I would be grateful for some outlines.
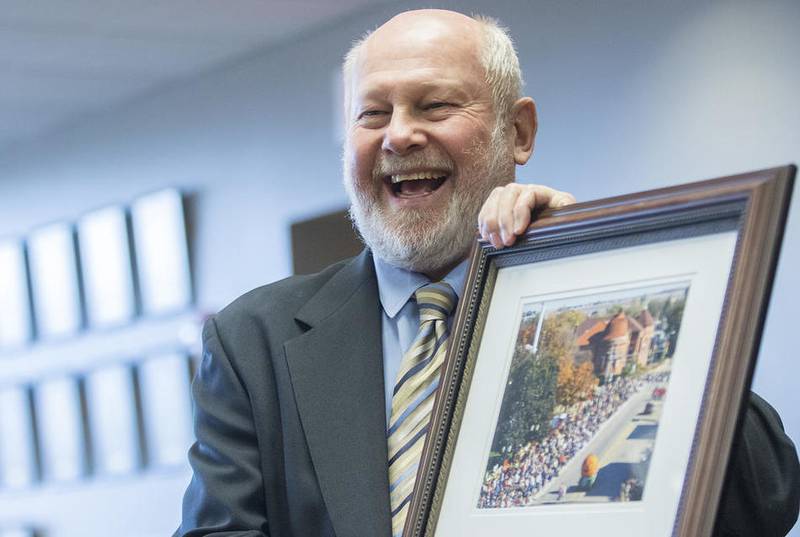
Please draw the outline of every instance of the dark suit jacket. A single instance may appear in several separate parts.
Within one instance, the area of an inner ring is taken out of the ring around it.
[[[183,521],[176,536],[279,537],[390,537],[390,527],[381,336],[381,312],[372,260],[368,251],[353,259],[333,266],[316,275],[295,277],[251,291],[215,316],[205,325],[203,361],[194,384],[196,442],[188,456],[195,473],[183,499]],[[717,523],[717,535],[755,535],[769,537],[787,531],[797,516],[800,483],[797,456],[774,411],[757,396],[753,396],[731,461]]]

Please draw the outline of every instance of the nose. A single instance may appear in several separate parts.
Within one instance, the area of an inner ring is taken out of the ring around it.
[[[412,114],[396,107],[392,114],[391,119],[384,134],[382,149],[396,154],[403,155],[425,146],[427,142],[427,137],[422,128],[418,119]]]

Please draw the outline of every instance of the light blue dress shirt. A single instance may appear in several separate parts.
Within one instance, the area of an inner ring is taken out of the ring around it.
[[[382,340],[385,398],[387,426],[391,415],[391,400],[397,373],[404,353],[413,343],[419,328],[419,314],[417,305],[412,296],[416,290],[432,281],[423,274],[395,267],[373,256],[382,310]],[[442,279],[454,289],[460,301],[463,293],[468,262],[464,260]],[[448,320],[449,325],[452,325],[452,314]]]

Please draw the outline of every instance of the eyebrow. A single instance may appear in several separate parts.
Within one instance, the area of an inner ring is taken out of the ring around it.
[[[422,94],[433,92],[442,93],[449,97],[464,98],[468,98],[468,93],[462,89],[462,85],[454,81],[451,83],[444,81],[437,81],[433,82],[421,82],[415,85],[414,90]],[[392,83],[384,83],[377,87],[369,88],[366,92],[355,95],[360,101],[374,100],[385,100],[386,95],[393,89]]]

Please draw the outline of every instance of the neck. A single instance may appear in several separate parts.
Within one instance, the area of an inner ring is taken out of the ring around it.
[[[430,271],[423,272],[432,282],[436,282],[440,281],[458,265],[466,258],[459,258],[443,267]]]

